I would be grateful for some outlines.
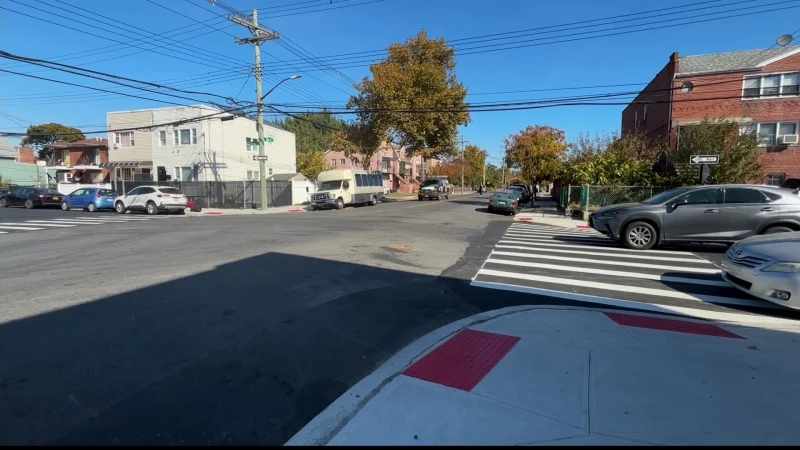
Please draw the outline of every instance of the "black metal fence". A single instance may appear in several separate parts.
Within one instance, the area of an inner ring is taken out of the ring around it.
[[[234,181],[216,182],[194,181],[164,181],[160,182],[148,181],[114,181],[110,183],[113,189],[120,194],[125,194],[136,187],[150,185],[168,186],[177,188],[191,200],[203,208],[254,209],[260,208],[260,181]],[[292,190],[291,181],[267,181],[267,207],[292,206]]]

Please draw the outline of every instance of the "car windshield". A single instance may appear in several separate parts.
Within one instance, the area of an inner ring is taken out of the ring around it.
[[[159,188],[159,191],[165,194],[179,195],[183,193],[177,188]]]
[[[493,198],[504,199],[509,199],[513,198],[512,194],[505,192],[495,192],[497,193],[493,194]]]
[[[438,185],[439,183],[439,181],[435,179],[431,179],[429,180],[425,180],[422,185],[423,187],[425,186]]]
[[[320,184],[320,190],[331,190],[340,189],[342,184],[342,180],[336,180],[332,181],[325,181]]]
[[[641,202],[645,204],[660,204],[665,202],[675,197],[688,191],[690,188],[676,188],[656,195],[652,197]]]

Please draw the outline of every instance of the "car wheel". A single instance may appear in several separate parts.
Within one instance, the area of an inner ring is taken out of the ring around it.
[[[651,225],[645,222],[634,222],[625,227],[625,233],[623,237],[623,241],[626,247],[636,250],[647,250],[653,247],[657,240],[657,236],[655,228]]]
[[[764,230],[762,234],[771,234],[789,232],[795,231],[788,227],[784,226],[772,226]]]
[[[317,211],[319,208],[316,206],[311,206],[311,210],[313,211]]]
[[[64,211],[69,211],[70,209],[70,208],[69,204],[65,201],[61,203],[61,209]]]
[[[89,203],[87,206],[87,210],[90,212],[96,212],[97,210],[97,208],[95,204],[93,203]]]
[[[183,210],[179,210],[175,213],[178,215],[185,215],[185,209],[181,209]]]
[[[154,202],[151,201],[146,204],[146,213],[149,215],[156,215],[158,214],[158,210]]]
[[[446,194],[445,197],[446,200],[449,200],[449,194]]]
[[[419,196],[418,199],[420,201],[424,200],[423,199],[423,197]]]
[[[26,199],[24,206],[28,209],[33,209],[35,205],[33,204],[32,200],[28,199],[27,201]]]
[[[126,213],[126,209],[123,203],[121,202],[117,202],[115,205],[115,211],[119,214],[124,214]]]
[[[338,198],[336,202],[336,207],[339,211],[340,210],[344,209],[344,205],[345,206],[343,201],[342,198]]]
[[[378,203],[377,197],[373,195],[371,199],[370,204],[372,206],[376,206]]]
[[[488,212],[489,213],[494,213],[494,209],[493,207],[489,207],[487,208]]]

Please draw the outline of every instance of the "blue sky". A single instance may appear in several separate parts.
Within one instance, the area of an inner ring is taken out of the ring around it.
[[[800,21],[800,0],[725,0],[698,2],[687,8],[616,19],[615,25],[595,22],[559,27],[554,26],[691,4],[688,0],[666,0],[656,3],[627,0],[574,0],[570,2],[519,0],[225,0],[225,4],[240,10],[259,8],[260,21],[283,35],[282,43],[268,42],[261,47],[268,73],[264,90],[293,73],[303,74],[303,78],[285,83],[268,98],[274,103],[343,104],[352,91],[345,79],[359,80],[368,73],[369,54],[343,59],[334,55],[381,50],[393,42],[401,42],[424,28],[430,36],[454,40],[530,29],[534,35],[509,39],[488,38],[461,42],[462,48],[497,44],[474,54],[458,56],[457,76],[468,88],[470,102],[500,102],[634,90],[640,86],[560,90],[564,88],[646,83],[664,66],[673,50],[686,55],[771,47],[779,34],[794,32]],[[225,10],[204,0],[2,0],[0,12],[0,49],[20,55],[48,59],[137,79],[162,82],[172,86],[252,100],[255,86],[248,71],[253,59],[253,47],[233,43],[233,36],[245,36],[245,30],[224,20]],[[0,131],[22,131],[30,123],[58,122],[88,130],[104,129],[106,111],[148,108],[168,105],[0,73]],[[529,125],[549,125],[565,130],[569,140],[581,132],[618,132],[622,106],[588,106],[519,111],[472,113],[472,123],[462,129],[464,138],[489,150],[493,162],[498,163],[504,137]],[[130,89],[13,61],[0,60],[0,68],[132,94]],[[300,60],[285,47],[307,52],[339,70],[309,70],[327,66]],[[638,29],[631,26],[644,23],[667,28],[595,38],[591,36]],[[683,22],[740,14],[744,16],[682,26],[671,26]],[[135,94],[180,103],[193,102],[142,92]],[[531,40],[525,48],[507,49],[507,42]],[[145,37],[166,32],[168,37]]]

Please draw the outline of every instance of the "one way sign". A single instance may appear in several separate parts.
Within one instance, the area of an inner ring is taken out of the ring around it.
[[[690,164],[718,164],[720,160],[719,155],[692,155],[690,158]]]

